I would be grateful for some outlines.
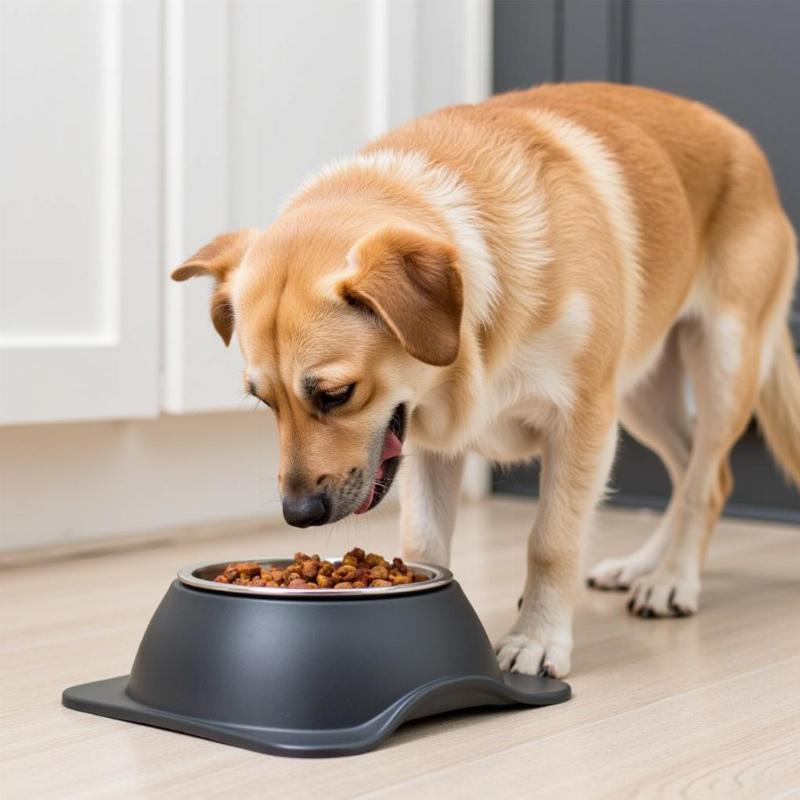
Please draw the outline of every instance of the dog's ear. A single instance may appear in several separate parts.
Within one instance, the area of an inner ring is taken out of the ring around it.
[[[257,229],[244,229],[218,236],[199,250],[190,258],[172,272],[171,278],[176,281],[184,281],[195,276],[209,276],[215,278],[215,287],[211,300],[211,314],[213,325],[227,346],[230,342],[233,332],[234,320],[229,289],[229,279],[235,268],[239,266],[251,244],[260,233]]]
[[[341,281],[338,288],[343,297],[352,303],[366,307],[380,318],[409,354],[425,363],[436,366],[448,366],[456,360],[460,344],[460,329],[463,306],[463,282],[455,248],[447,242],[415,230],[391,227],[382,229],[358,241],[349,255],[355,269],[354,273]]]

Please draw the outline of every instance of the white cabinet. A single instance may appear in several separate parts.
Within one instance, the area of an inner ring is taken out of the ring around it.
[[[486,0],[208,0],[201,2],[173,0],[167,3],[166,56],[166,265],[173,268],[218,233],[242,227],[265,227],[273,220],[283,202],[305,178],[329,159],[350,155],[372,137],[402,121],[445,104],[481,99],[489,92],[490,3]],[[171,286],[165,273],[166,310],[164,408],[172,412],[207,411],[242,407],[241,359],[236,341],[226,350],[208,321],[209,284],[200,280]]]
[[[235,342],[226,350],[208,322],[208,283],[169,284],[169,271],[216,234],[242,226],[267,226],[297,184],[327,160],[347,155],[390,126],[443,104],[481,99],[489,91],[490,0],[3,0],[0,4],[0,423],[155,416],[163,409],[175,413],[241,408],[240,356]]]
[[[157,0],[73,0],[4,0],[0,5],[0,422],[10,423],[152,416],[158,413],[160,229],[160,8]]]

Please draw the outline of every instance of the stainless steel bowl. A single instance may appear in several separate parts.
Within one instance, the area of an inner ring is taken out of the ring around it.
[[[361,599],[376,599],[382,597],[427,591],[439,588],[451,582],[453,578],[452,573],[444,567],[418,562],[403,562],[412,570],[428,576],[428,580],[388,587],[341,589],[290,589],[286,588],[219,583],[213,580],[231,563],[242,562],[255,562],[262,566],[268,565],[283,568],[295,562],[293,558],[279,557],[263,557],[261,558],[242,558],[214,564],[201,564],[184,567],[178,570],[177,575],[179,581],[186,585],[205,590],[260,596],[275,596],[284,599],[321,599],[327,597],[357,597]],[[329,561],[334,562],[339,557],[324,557]]]

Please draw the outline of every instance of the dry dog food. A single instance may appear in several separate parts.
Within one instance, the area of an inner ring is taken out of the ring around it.
[[[224,571],[214,578],[215,582],[252,586],[260,586],[293,589],[361,589],[387,587],[428,580],[426,575],[410,570],[398,556],[391,563],[378,554],[373,553],[365,554],[363,549],[356,547],[346,553],[340,561],[322,560],[318,554],[309,555],[301,552],[294,553],[294,562],[286,567],[264,565],[254,562],[238,562],[229,564]]]

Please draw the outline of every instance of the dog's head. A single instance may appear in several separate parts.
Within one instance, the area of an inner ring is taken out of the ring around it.
[[[288,213],[266,231],[246,230],[217,237],[172,273],[177,282],[202,274],[216,280],[210,308],[214,326],[227,345],[235,327],[246,364],[245,389],[271,407],[276,416],[281,444],[279,483],[286,521],[300,527],[325,523],[374,508],[386,494],[397,471],[408,420],[417,399],[433,381],[439,368],[453,364],[459,351],[463,288],[455,249],[448,241],[421,227],[382,221],[344,221],[339,217],[309,219],[301,213]]]

